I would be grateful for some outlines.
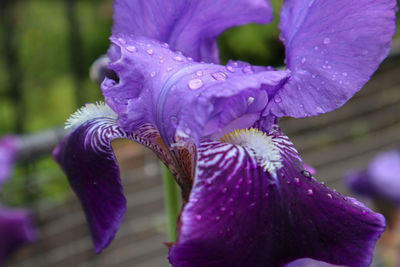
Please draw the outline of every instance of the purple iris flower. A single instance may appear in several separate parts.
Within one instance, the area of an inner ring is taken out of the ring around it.
[[[349,171],[344,177],[353,191],[361,195],[367,196],[379,200],[383,200],[396,205],[396,206],[400,206],[400,148],[394,150],[388,151],[377,155],[369,164],[365,169],[355,170]]]
[[[20,150],[20,146],[17,137],[10,135],[6,135],[8,136],[3,136],[0,140],[0,188],[3,183],[11,176],[17,156]]]
[[[107,104],[88,104],[70,117],[67,124],[73,131],[54,151],[54,156],[66,173],[72,187],[80,199],[88,220],[96,251],[99,252],[111,242],[121,222],[126,206],[120,181],[119,170],[111,145],[112,139],[127,138],[151,148],[173,173],[182,190],[183,206],[178,224],[178,241],[170,247],[169,259],[173,266],[281,266],[296,259],[308,257],[340,265],[367,266],[371,263],[374,244],[385,228],[384,218],[352,198],[345,197],[321,184],[306,170],[294,146],[276,124],[278,118],[283,116],[306,117],[333,110],[344,104],[370,77],[388,52],[395,29],[396,1],[389,0],[286,0],[282,6],[280,27],[286,50],[286,67],[283,71],[232,60],[225,66],[219,65],[216,38],[226,28],[247,23],[268,23],[271,19],[271,6],[264,0],[173,0],[167,1],[145,0],[115,0],[114,5],[114,23],[108,55],[113,76],[105,78],[101,86]]]
[[[3,266],[7,258],[17,249],[24,244],[32,242],[36,240],[37,236],[37,232],[33,224],[32,219],[30,215],[26,210],[18,209],[11,209],[0,206],[0,266]]]

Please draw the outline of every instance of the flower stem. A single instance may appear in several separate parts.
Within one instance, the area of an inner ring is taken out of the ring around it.
[[[162,172],[164,187],[165,206],[167,215],[167,226],[168,242],[176,242],[176,226],[178,215],[179,215],[180,205],[179,189],[173,175],[170,172],[167,167],[162,164]]]

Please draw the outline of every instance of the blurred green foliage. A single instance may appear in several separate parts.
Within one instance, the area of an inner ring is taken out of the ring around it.
[[[16,111],[17,107],[10,97],[10,71],[13,67],[6,59],[5,43],[10,42],[17,52],[22,94],[21,100],[24,107],[23,129],[26,133],[39,131],[52,126],[63,124],[67,117],[81,105],[77,99],[75,78],[71,66],[71,49],[68,38],[69,24],[66,9],[66,3],[72,0],[19,0],[14,2],[7,0],[11,2],[9,13],[13,21],[14,35],[10,41],[10,29],[0,24],[0,136],[6,133],[15,131]],[[221,60],[224,64],[229,59],[242,60],[258,65],[282,66],[284,57],[284,48],[278,37],[279,10],[283,0],[272,0],[274,8],[274,21],[267,25],[256,25],[252,24],[229,29],[218,38]],[[87,71],[81,78],[79,86],[85,102],[93,102],[103,99],[98,85],[89,80],[89,68],[92,62],[101,55],[105,53],[109,44],[108,38],[112,22],[112,0],[80,0],[75,2],[75,13],[79,27],[78,33],[81,39],[81,46],[76,48],[82,56],[78,61],[82,69]],[[17,169],[14,179],[6,185],[3,196],[11,204],[29,203],[31,199],[42,199],[61,200],[69,189],[65,177],[49,156],[43,159],[37,159],[31,163],[21,164]],[[399,30],[396,35],[400,37]]]
[[[10,42],[16,48],[19,68],[21,72],[20,78],[22,94],[21,100],[25,109],[23,128],[25,133],[36,132],[57,125],[63,124],[70,114],[76,110],[79,105],[75,96],[75,86],[69,58],[71,53],[68,43],[68,21],[66,11],[66,1],[42,0],[21,0],[8,6],[14,29],[14,35],[12,40],[8,39],[10,30],[3,23],[0,27],[0,136],[15,131],[16,107],[11,97],[10,86],[11,81],[9,73],[11,66],[7,61],[6,54],[5,42]],[[85,102],[93,102],[102,99],[98,85],[89,80],[89,66],[97,57],[106,52],[109,43],[108,39],[112,22],[112,13],[111,0],[94,1],[88,0],[76,1],[75,11],[79,26],[79,32],[82,41],[80,49],[83,56],[79,61],[85,71],[81,84]],[[36,159],[31,162],[20,164],[17,168],[13,179],[5,185],[2,196],[5,201],[11,204],[17,204],[28,203],[32,200],[41,199],[61,200],[65,192],[69,191],[68,183],[65,176],[54,162],[50,156],[40,159]]]
[[[273,7],[273,21],[266,25],[250,24],[238,27],[235,27],[224,32],[218,39],[218,43],[220,50],[220,57],[222,62],[225,63],[230,59],[246,61],[255,65],[267,65],[276,67],[283,65],[284,55],[284,47],[278,37],[279,33],[278,25],[279,21],[279,12],[282,4],[282,0],[271,0]]]

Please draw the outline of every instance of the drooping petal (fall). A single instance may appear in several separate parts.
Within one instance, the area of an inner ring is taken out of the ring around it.
[[[348,172],[345,177],[351,189],[355,192],[359,194],[381,200],[385,200],[396,205],[400,205],[400,150],[398,149],[378,154],[364,170],[353,170]]]
[[[271,6],[267,0],[176,0],[170,1],[148,0],[116,0],[114,3],[114,19],[113,34],[121,33],[132,34],[139,36],[144,36],[162,42],[168,43],[173,49],[182,51],[185,55],[193,58],[197,61],[202,61],[219,63],[216,39],[218,35],[228,28],[248,23],[267,23],[271,21],[272,17],[272,10]]]
[[[53,156],[67,175],[70,184],[82,204],[88,222],[97,254],[110,243],[119,227],[126,208],[126,202],[121,185],[119,168],[111,146],[111,141],[117,138],[125,138],[133,140],[150,148],[165,161],[167,157],[158,141],[160,139],[158,133],[150,126],[141,128],[138,136],[127,133],[117,126],[116,115],[110,108],[103,104],[88,104],[72,116],[68,123],[74,130],[59,144],[53,152]]]
[[[285,116],[300,117],[312,116],[333,110],[341,106],[367,82],[389,51],[392,37],[395,31],[396,0],[286,0],[282,6],[280,26],[286,50],[286,57],[287,67],[292,73],[290,79],[281,90],[277,91],[274,99],[271,103],[272,113],[279,117]]]
[[[307,257],[340,265],[353,266],[369,266],[376,241],[385,228],[384,217],[374,212],[352,198],[345,197],[317,182],[303,167],[296,151],[288,138],[275,132],[267,135],[254,134],[254,129],[248,139],[242,137],[247,133],[235,132],[232,143],[223,143],[216,141],[202,142],[197,155],[198,159],[194,183],[188,202],[184,207],[180,217],[178,242],[170,248],[170,260],[174,267],[221,266],[281,266],[294,260]]]
[[[12,253],[18,248],[24,244],[33,242],[37,239],[38,235],[37,231],[34,226],[31,216],[28,211],[20,209],[13,209],[2,207],[0,207],[0,266],[7,260],[8,256]]]
[[[202,63],[197,63],[179,53],[168,49],[166,45],[147,38],[121,35],[110,38],[114,45],[109,49],[113,51],[109,68],[117,74],[118,80],[106,78],[102,85],[102,90],[106,101],[109,105],[118,115],[118,123],[125,131],[130,132],[134,131],[143,124],[148,123],[157,127],[167,147],[176,142],[180,138],[191,137],[195,143],[204,136],[223,133],[238,128],[244,128],[249,127],[257,121],[267,105],[269,92],[274,91],[284,82],[288,73],[284,71],[274,71],[267,67],[253,67],[246,63],[231,62],[226,66]]]

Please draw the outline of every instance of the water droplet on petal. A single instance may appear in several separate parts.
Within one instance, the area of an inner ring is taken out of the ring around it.
[[[334,199],[333,198],[332,194],[328,193],[327,195],[330,199]]]
[[[135,46],[131,45],[130,45],[126,47],[126,50],[130,52],[136,52],[137,50],[137,48]]]
[[[274,97],[274,101],[275,103],[279,103],[283,101],[282,100],[280,96],[279,95],[275,95]]]
[[[248,101],[247,99],[248,105],[250,105],[254,102],[255,98],[253,97],[248,97]]]
[[[169,48],[169,45],[166,43],[162,43],[161,46],[165,48]]]
[[[227,186],[226,188],[225,186],[222,190],[223,193],[226,193],[228,190]]]
[[[319,48],[320,47],[316,46],[315,45],[314,50],[318,50]]]
[[[196,75],[200,77],[201,76],[203,75],[203,71],[199,70],[200,71],[196,71]]]
[[[233,73],[235,71],[233,67],[231,66],[226,66],[226,68],[229,72]]]
[[[342,75],[346,77],[348,75],[347,72],[343,72]]]
[[[198,214],[194,217],[199,221],[201,221],[202,220],[202,216],[199,214]]]
[[[193,58],[189,57],[187,57],[188,62],[189,61],[193,61]]]
[[[175,126],[177,126],[178,122],[178,118],[175,116],[171,116],[170,119],[171,123]]]
[[[193,79],[188,82],[188,85],[190,89],[195,90],[196,90],[202,87],[203,85],[203,83],[201,79],[195,78],[197,79]]]
[[[301,184],[300,179],[297,177],[295,177],[294,180],[294,184],[299,187]]]
[[[153,55],[153,53],[154,53],[152,49],[147,49],[146,51],[149,55]]]
[[[312,196],[314,195],[314,191],[312,189],[308,189],[307,191],[307,195]]]
[[[325,113],[325,111],[321,108],[323,107],[317,106],[316,108],[316,112],[319,114]]]
[[[301,63],[304,64],[306,62],[306,58],[304,57],[301,59]]]
[[[150,75],[151,77],[155,77],[156,76],[156,72],[151,72]]]
[[[330,38],[326,37],[325,39],[324,37],[323,43],[326,45],[330,43],[331,42]]]
[[[172,69],[173,68],[169,67],[167,68],[167,72],[171,71]]]
[[[216,220],[220,220],[220,216],[216,216],[215,218]]]
[[[116,81],[115,81],[111,79],[105,79],[102,84],[104,87],[111,87],[117,84]]]
[[[227,79],[227,75],[223,72],[219,71],[221,72],[216,72],[210,75],[214,78],[214,79],[219,81],[223,81]]]
[[[122,44],[126,44],[126,40],[122,38],[118,38],[118,41]]]
[[[245,67],[241,70],[245,73],[249,73],[247,74],[252,73],[254,72],[251,66],[247,66]]]
[[[305,176],[305,177],[310,179],[311,177],[312,179],[312,176],[310,172],[306,170],[304,170],[300,172]]]
[[[362,210],[362,214],[365,215],[367,214],[366,210]]]
[[[178,62],[182,62],[183,61],[183,57],[179,56],[175,56],[174,58],[173,56],[173,60],[174,60]]]
[[[223,206],[219,209],[222,211],[226,211],[226,207]]]

